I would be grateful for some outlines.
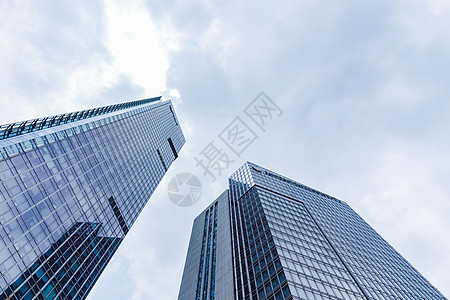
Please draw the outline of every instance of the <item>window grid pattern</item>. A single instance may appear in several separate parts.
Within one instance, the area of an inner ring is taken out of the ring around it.
[[[210,265],[210,261],[211,245],[212,231],[213,221],[212,223],[213,217],[213,209],[210,209],[209,223],[208,230],[208,234],[207,249],[205,262],[204,277],[203,295],[202,299],[205,300],[207,299],[208,291],[208,284]]]
[[[361,288],[366,298],[373,299],[447,299],[433,286],[354,211],[344,202],[265,169],[251,163],[246,163],[230,177],[230,194],[236,197],[249,191],[250,187],[254,186],[276,192],[280,200],[284,196],[294,201],[282,201],[289,204],[288,213],[295,207],[294,203],[303,203],[303,208],[322,232],[343,262],[356,282]],[[271,222],[279,229],[283,228],[279,223]],[[287,254],[292,255],[292,250],[288,249]],[[358,297],[355,290],[354,296]],[[354,289],[350,287],[349,291]]]
[[[216,259],[217,237],[218,202],[215,202],[204,212],[205,216],[204,222],[201,251],[196,292],[196,300],[200,299],[205,300],[209,298],[211,300],[215,299]]]
[[[317,227],[302,203],[294,201],[282,196],[260,188],[258,192],[272,233],[290,286],[295,299],[366,299],[357,285],[326,239]]]
[[[248,239],[245,234],[245,228],[243,228],[242,212],[240,206],[237,201],[231,201],[230,202],[231,210],[230,208],[231,222],[232,246],[234,253],[233,257],[234,261],[235,287],[235,299],[251,299],[252,296],[249,289],[249,279],[248,272],[253,272],[248,267],[248,261],[250,258],[249,248],[244,244]],[[230,185],[230,197],[233,197],[233,194],[239,193],[239,189],[242,188],[237,180],[231,183],[237,186],[234,190]]]
[[[245,194],[236,201],[230,200],[235,210],[235,216],[233,223],[242,224],[235,227],[242,227],[242,235],[233,237],[238,242],[240,253],[235,252],[236,257],[235,262],[235,268],[238,274],[238,283],[236,287],[237,299],[293,299],[282,266],[262,204],[257,193],[256,189],[252,188]],[[246,276],[242,276],[238,273],[247,274]],[[236,221],[241,218],[242,223]]]
[[[127,227],[131,227],[164,174],[165,170],[157,154],[158,148],[164,161],[169,166],[174,159],[173,152],[167,141],[170,137],[179,152],[185,141],[179,125],[175,124],[169,101],[137,107],[112,116],[108,114],[101,120],[92,118],[93,124],[87,123],[81,126],[75,122],[72,128],[65,127],[62,131],[44,137],[45,143],[31,148],[16,155],[0,161],[0,299],[40,299],[44,298],[84,299],[125,235],[117,217],[108,201],[108,197],[113,197]],[[63,251],[63,237],[69,240],[75,239],[72,229],[75,224],[99,224],[91,234],[77,235],[80,246],[91,240],[89,246]],[[53,253],[70,253],[75,259],[62,262]],[[54,271],[44,272],[45,266]],[[39,132],[45,135],[46,129]]]
[[[207,236],[207,232],[208,226],[207,228],[209,214],[212,212],[205,212],[204,228],[203,232],[201,253],[199,269],[198,276],[197,285],[196,296],[196,300],[200,300],[202,287],[203,269],[204,262],[205,258],[205,253]]]
[[[212,256],[211,270],[211,274],[210,293],[210,300],[214,300],[215,298],[215,288],[216,268],[217,248],[217,218],[218,204],[217,201],[214,207],[214,214],[213,235]]]
[[[12,157],[54,142],[65,139],[71,136],[76,135],[94,128],[102,126],[143,113],[143,112],[148,110],[150,105],[153,109],[159,106],[166,105],[163,101],[160,103],[148,104],[142,105],[136,108],[127,108],[101,116],[95,116],[91,117],[87,120],[78,120],[71,124],[62,124],[54,128],[40,129],[40,132],[23,133],[20,135],[8,138],[0,141],[0,153],[4,160]]]

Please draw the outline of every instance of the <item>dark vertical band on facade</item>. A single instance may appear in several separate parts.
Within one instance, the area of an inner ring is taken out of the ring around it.
[[[168,141],[172,151],[174,155],[175,159],[179,156],[178,155],[172,140],[171,138],[168,138]]]
[[[109,203],[118,221],[121,228],[125,235],[128,233],[129,229],[125,222],[123,217],[118,207],[116,202],[112,196],[109,198],[108,199]]]
[[[176,119],[175,114],[173,110],[171,105],[170,104],[169,108],[171,112],[174,119],[176,125],[178,125],[178,123]]]
[[[165,170],[166,171],[167,171],[167,167],[164,161],[160,151],[161,150],[157,149],[157,153],[160,159]]]

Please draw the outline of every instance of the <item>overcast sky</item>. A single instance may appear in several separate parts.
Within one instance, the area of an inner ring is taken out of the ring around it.
[[[450,2],[446,1],[196,1],[0,1],[0,124],[159,95],[172,100],[187,140],[179,158],[170,169],[89,296],[89,300],[106,299],[176,299],[178,292],[193,219],[226,188],[228,176],[244,162],[248,160],[343,200],[353,208],[446,296],[450,296],[450,142],[449,138],[450,120]],[[238,116],[249,126],[254,126],[244,113],[244,109],[262,90],[284,111],[282,115],[273,119],[264,131],[253,127],[258,137],[239,157],[228,152],[233,161],[214,184],[193,161],[210,142],[227,151],[226,146],[217,136]],[[203,186],[202,198],[194,205],[186,208],[177,207],[168,200],[167,183],[176,173],[189,172],[196,174]]]

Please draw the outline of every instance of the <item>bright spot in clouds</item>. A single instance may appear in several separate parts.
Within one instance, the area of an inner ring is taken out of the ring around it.
[[[108,20],[107,24],[108,32],[108,37],[107,46],[113,57],[114,61],[111,67],[114,71],[128,76],[137,84],[144,88],[146,95],[159,95],[166,89],[165,82],[165,73],[169,66],[165,51],[160,42],[160,35],[151,20],[149,15],[146,11],[143,1],[130,2],[126,1],[122,2],[107,1],[106,11]]]

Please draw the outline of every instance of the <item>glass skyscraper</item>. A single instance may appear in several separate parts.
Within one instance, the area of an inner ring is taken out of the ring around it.
[[[0,126],[0,299],[84,299],[132,226],[170,165],[176,159],[185,139],[170,101],[163,101],[157,97]]]
[[[247,162],[229,178],[229,188],[194,220],[178,300],[273,299],[443,299],[447,299],[354,211],[345,202],[306,186],[254,164]]]

